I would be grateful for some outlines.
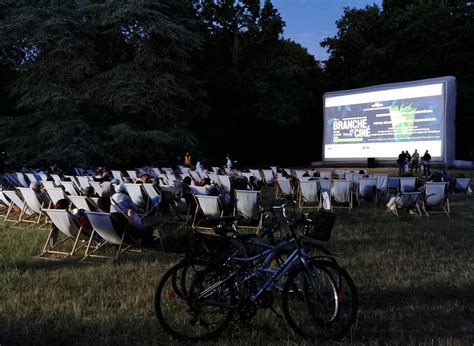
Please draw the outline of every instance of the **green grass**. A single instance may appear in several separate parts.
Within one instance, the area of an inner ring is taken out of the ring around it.
[[[442,215],[421,218],[404,213],[398,218],[384,212],[385,207],[365,205],[350,212],[338,210],[338,220],[327,247],[340,256],[340,260],[352,276],[360,294],[360,308],[357,322],[342,343],[373,344],[473,344],[474,325],[474,211],[473,196],[456,195],[450,196],[452,215],[450,219]],[[168,344],[175,343],[160,327],[154,315],[153,304],[154,291],[162,274],[178,258],[158,251],[149,251],[141,254],[130,253],[117,263],[98,261],[91,263],[80,263],[75,259],[64,261],[43,260],[36,258],[47,236],[47,230],[15,228],[0,222],[0,344]],[[284,320],[267,311],[261,311],[249,325],[233,324],[218,340],[219,344],[247,345],[266,344],[292,345],[306,342],[293,333]]]

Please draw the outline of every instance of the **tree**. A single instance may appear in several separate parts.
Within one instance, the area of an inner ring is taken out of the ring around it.
[[[83,163],[129,166],[173,159],[180,152],[194,148],[197,144],[195,137],[187,129],[193,120],[204,116],[207,108],[202,101],[205,94],[201,82],[194,78],[190,61],[192,53],[201,48],[202,40],[194,10],[187,0],[149,0],[127,1],[95,0],[41,1],[22,0],[4,2],[2,6],[0,28],[0,62],[15,74],[6,87],[15,103],[17,113],[0,117],[2,145],[6,147],[13,162],[41,165],[57,160],[68,166]]]

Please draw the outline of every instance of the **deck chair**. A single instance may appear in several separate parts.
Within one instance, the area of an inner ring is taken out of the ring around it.
[[[274,174],[272,170],[262,170],[263,175],[264,179],[264,182],[265,186],[273,186],[274,184]]]
[[[71,181],[62,181],[61,184],[64,188],[67,193],[71,196],[78,196],[78,193],[75,184]]]
[[[158,192],[151,183],[145,183],[142,185],[144,190],[150,199],[153,199],[160,196],[160,195]]]
[[[3,191],[4,196],[10,201],[9,208],[6,213],[4,221],[7,222],[13,222],[16,224],[20,222],[20,217],[24,214],[29,216],[35,214],[29,208],[25,208],[25,204],[24,200],[17,195],[15,191]],[[9,216],[13,214],[18,214],[18,219],[9,219]]]
[[[307,172],[306,170],[296,170],[295,168],[295,174],[298,179],[304,176]]]
[[[217,174],[216,173],[210,172],[209,175],[208,175],[211,180],[212,181],[219,185],[219,186],[223,186],[222,185]]]
[[[331,179],[332,177],[332,171],[321,171],[319,172],[320,178],[325,179]]]
[[[255,229],[257,233],[261,229],[262,225],[262,216],[259,212],[259,198],[260,194],[259,191],[235,190],[235,203],[234,216],[240,216],[243,218],[238,220],[237,224],[239,227]]]
[[[41,183],[45,189],[48,188],[56,188],[56,186],[55,186],[53,181],[41,181]]]
[[[275,195],[276,200],[277,199],[281,199],[286,197],[284,196],[293,196],[293,187],[292,187],[290,179],[285,178],[281,178],[277,179],[277,187]]]
[[[399,190],[400,182],[399,177],[388,177],[388,184],[387,189],[388,187],[388,193],[390,193],[390,191],[395,192],[393,193],[397,194]]]
[[[96,206],[95,202],[91,199],[85,196],[67,196],[67,197],[72,203],[76,208],[85,210],[86,211],[91,211],[91,209],[89,203],[93,205],[94,206]]]
[[[132,181],[133,182],[135,182],[138,178],[136,170],[126,170],[127,173],[129,177]]]
[[[103,190],[102,186],[99,182],[91,180],[92,181],[89,181],[90,186],[94,189],[95,192],[100,198],[103,194]]]
[[[8,210],[11,203],[5,196],[3,193],[3,191],[0,187],[0,210],[1,216],[5,216]]]
[[[13,189],[16,187],[21,186],[21,185],[18,181],[16,174],[10,173],[5,173],[3,176],[3,178],[2,185],[4,189]]]
[[[399,189],[401,193],[414,192],[416,192],[416,186],[417,178],[415,177],[400,177],[400,182]]]
[[[49,207],[50,208],[55,205],[58,201],[65,198],[65,195],[63,190],[61,189],[63,188],[59,188],[53,187],[55,188],[46,188],[45,190],[51,201],[52,206],[51,204]]]
[[[18,188],[18,190],[22,196],[24,201],[23,209],[19,219],[20,222],[27,222],[37,224],[39,224],[42,218],[44,217],[44,223],[42,226],[47,223],[47,218],[44,214],[42,210],[44,206],[42,204],[38,199],[33,189],[29,188]],[[32,211],[32,214],[25,213],[26,209]]]
[[[112,222],[113,215],[109,213],[85,211],[86,214],[93,229],[93,232],[88,242],[84,257],[82,259],[83,262],[90,257],[116,260],[124,253],[128,250],[134,247],[139,247],[137,241],[123,229],[121,237],[116,231]],[[106,245],[118,246],[114,256],[97,255],[96,253]],[[97,234],[104,240],[90,252],[91,247],[95,234]],[[126,234],[130,240],[130,242],[124,242]]]
[[[192,179],[196,182],[202,182],[202,179],[196,171],[189,171],[189,173]]]
[[[224,193],[225,193],[229,194],[231,190],[231,182],[229,176],[225,175],[218,175],[219,179],[220,183],[221,182]]]
[[[260,172],[260,170],[256,169],[250,169],[250,171],[252,174],[257,180],[258,181],[263,181],[263,178]]]
[[[219,173],[219,167],[213,166],[211,168],[214,173],[217,174]]]
[[[207,195],[209,194],[208,189],[204,186],[190,186],[192,194],[195,195]]]
[[[321,193],[326,192],[329,194],[331,193],[332,183],[333,185],[333,180],[327,179],[318,179],[319,184],[319,188]]]
[[[335,174],[337,177],[337,179],[342,179],[342,181],[345,177],[345,170],[335,170]]]
[[[113,178],[119,180],[122,184],[123,182],[123,177],[121,171],[117,170],[111,170],[111,172],[113,176]]]
[[[343,180],[353,181],[353,175],[356,173],[352,172],[347,172],[347,170],[344,174],[344,178]]]
[[[444,182],[427,182],[425,185],[425,189],[422,204],[422,208],[427,217],[431,213],[445,213],[450,218],[450,208],[449,201],[446,194],[448,183]],[[441,208],[441,211],[433,211],[432,209],[437,207]]]
[[[145,210],[145,214],[148,212],[150,200],[145,201],[142,191],[141,184],[136,184],[126,183],[125,186],[126,190],[132,201],[138,208]]]
[[[463,193],[472,194],[472,191],[470,186],[471,178],[457,178],[454,180],[453,189],[453,193]]]
[[[319,210],[321,207],[321,201],[319,197],[319,189],[317,180],[312,180],[310,181],[300,181],[299,188],[300,192],[299,193],[299,208],[302,210],[308,208],[315,208]]]
[[[89,176],[77,176],[76,178],[79,184],[79,187],[83,190],[90,186],[90,180],[91,180]]]
[[[77,251],[88,244],[85,242],[78,246],[77,246],[80,239],[86,241],[90,239],[86,234],[82,233],[82,227],[77,226],[68,211],[59,209],[43,209],[46,215],[52,220],[52,223],[64,236],[62,240],[56,239],[52,236],[56,230],[52,227],[42,251],[39,256],[43,257],[49,254],[63,255],[63,259],[73,255]],[[73,242],[72,248],[68,251],[59,251],[58,247],[69,240]]]
[[[16,172],[16,176],[18,181],[20,184],[19,188],[20,187],[29,187],[29,185],[25,179],[25,178],[22,172]]]
[[[249,172],[242,172],[242,176],[245,176],[249,181],[250,177],[254,176],[253,173]]]
[[[333,180],[333,185],[331,191],[331,211],[335,208],[348,208],[350,212],[353,206],[352,193],[352,182],[347,180]],[[343,205],[336,206],[336,203],[341,204],[347,204],[347,206],[341,206]]]
[[[30,184],[34,182],[40,181],[41,180],[37,178],[34,173],[25,173],[25,174],[28,179],[30,183]]]
[[[195,195],[197,206],[196,208],[192,226],[193,228],[197,227],[198,228],[213,228],[211,227],[204,227],[200,224],[206,219],[197,220],[198,216],[201,215],[205,218],[215,217],[219,217],[223,215],[223,211],[221,206],[220,201],[218,196]]]
[[[388,194],[388,174],[374,174],[373,177],[374,178],[377,180],[376,187],[377,185],[377,193],[381,195],[386,194]]]
[[[56,174],[52,174],[50,175],[56,185],[61,185],[61,177],[60,179],[59,175]]]
[[[203,179],[209,178],[209,177],[208,173],[204,170],[202,169],[198,169],[200,170],[196,170],[196,171],[201,178],[201,179],[205,180]]]
[[[421,210],[420,206],[421,192],[408,192],[406,193],[401,193],[397,196],[392,198],[387,204],[387,208],[386,212],[390,212],[399,217],[399,209],[405,209],[419,216],[422,216]]]
[[[161,186],[161,199],[160,204],[168,203],[170,208],[174,210],[174,215],[170,214],[171,215],[169,218],[165,218],[164,224],[172,221],[176,218],[181,222],[188,223],[189,218],[191,210],[191,207],[188,203],[185,198],[182,197],[182,189],[177,187],[171,186]],[[182,219],[181,216],[185,216],[184,222]]]
[[[357,193],[359,203],[362,200],[368,201],[372,201],[376,206],[377,202],[377,179],[375,178],[359,178]]]

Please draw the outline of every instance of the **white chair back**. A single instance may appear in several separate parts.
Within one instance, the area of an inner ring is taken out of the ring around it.
[[[320,178],[323,179],[331,179],[332,177],[332,171],[320,171],[319,174],[320,174]]]
[[[373,177],[376,178],[377,182],[376,184],[378,192],[382,194],[384,194],[388,192],[388,174],[374,174]]]
[[[60,209],[42,209],[48,216],[56,227],[64,234],[69,237],[76,237],[79,231],[79,230],[68,211]],[[84,239],[88,238],[85,235],[83,238]]]
[[[92,181],[89,181],[90,186],[94,189],[95,193],[97,193],[97,195],[101,197],[103,194],[103,190],[102,186],[99,182],[91,180]]]
[[[79,185],[83,190],[88,187],[90,186],[90,180],[91,180],[89,176],[77,176],[76,179],[78,180],[79,184]]]
[[[190,186],[190,187],[192,194],[196,195],[208,195],[208,191],[206,187],[204,186]]]
[[[58,185],[62,184],[61,183],[61,180],[59,176],[60,175],[54,174],[52,174],[50,175],[54,182]]]
[[[250,169],[250,171],[255,178],[259,181],[263,181],[263,178],[260,172],[260,170],[256,169]]]
[[[86,214],[95,232],[97,232],[101,238],[112,244],[119,245],[121,244],[121,239],[118,235],[114,228],[113,224],[111,220],[111,213],[94,212],[86,211]]]
[[[469,190],[470,186],[471,178],[456,178],[454,182],[454,191],[457,192],[465,192]]]
[[[18,181],[22,187],[27,187],[29,186],[25,179],[25,178],[22,172],[16,172],[16,176]]]
[[[55,187],[53,188],[46,188],[45,190],[54,206],[59,200],[66,198],[65,197],[64,192],[61,188],[57,188]]]
[[[62,180],[61,185],[64,186],[66,192],[69,193],[70,196],[78,196],[78,194],[74,184],[72,181],[63,181]]]
[[[137,207],[142,208],[146,208],[146,203],[143,197],[142,193],[141,184],[132,184],[126,183],[125,186],[126,190],[132,201]]]
[[[115,179],[120,180],[118,181],[123,182],[122,174],[121,171],[117,170],[111,170],[111,172],[114,178]]]
[[[259,215],[258,206],[258,197],[259,191],[235,190],[236,206],[236,213],[242,216],[246,219],[258,219]]]
[[[55,187],[54,182],[50,181],[42,181],[41,183],[45,189],[48,188],[55,188],[56,186]]]
[[[340,203],[350,203],[351,187],[352,182],[347,180],[333,180],[333,185],[331,190],[331,194],[334,200]]]
[[[446,198],[446,194],[447,182],[427,182],[425,185],[425,195],[424,200],[427,205],[434,206],[438,206],[443,205]]]
[[[416,177],[400,177],[400,191],[401,193],[412,192],[416,192]]]
[[[300,181],[300,187],[301,195],[303,199],[304,202],[312,203],[319,202],[319,194],[318,183],[315,179],[311,181]]]
[[[4,195],[17,207],[21,209],[24,207],[25,203],[15,192],[16,191],[3,191]],[[33,210],[32,212],[27,206],[25,209],[25,213],[26,213],[29,215],[33,214]]]
[[[231,184],[229,176],[225,175],[218,175],[219,181],[221,182],[223,189],[225,193],[230,193],[231,189]]]
[[[41,212],[42,206],[32,188],[18,188],[28,208],[34,212],[35,213],[40,214]]]
[[[284,178],[279,178],[277,181],[278,184],[283,195],[292,195],[293,193],[293,188],[291,184],[290,179]]]
[[[126,171],[129,177],[134,181],[136,181],[138,179],[137,174],[135,170],[128,170]]]
[[[144,182],[143,187],[148,196],[153,199],[154,198],[159,197],[159,195],[157,191],[153,186],[151,183],[145,183]]]
[[[272,170],[262,170],[263,175],[265,183],[268,185],[270,185],[274,183],[274,174]]]
[[[86,211],[91,211],[91,210],[87,202],[87,197],[83,196],[67,196],[68,198],[72,203],[72,204],[76,206],[76,208],[85,210]]]
[[[358,188],[358,194],[363,198],[372,198],[375,196],[377,180],[376,178],[359,178],[358,183],[359,181]]]
[[[35,175],[32,173],[25,173],[26,176],[30,182],[30,183],[35,182],[36,182],[40,179],[37,179]]]
[[[216,196],[195,195],[197,201],[205,217],[218,217],[221,215],[221,211],[219,202],[219,198],[220,197]]]

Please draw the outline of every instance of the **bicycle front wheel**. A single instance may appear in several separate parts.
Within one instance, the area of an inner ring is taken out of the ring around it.
[[[282,297],[283,312],[288,323],[295,332],[304,337],[314,339],[339,339],[345,334],[356,319],[358,307],[358,296],[356,288],[350,276],[344,269],[329,261],[310,260],[306,266],[302,264],[292,270],[284,286]]]
[[[174,337],[180,340],[195,341],[210,339],[218,336],[228,325],[232,319],[234,311],[235,299],[233,288],[230,283],[216,284],[221,274],[220,269],[205,260],[192,259],[180,262],[165,273],[157,288],[155,296],[155,310],[157,318],[164,330]],[[207,294],[202,295],[203,291]]]

